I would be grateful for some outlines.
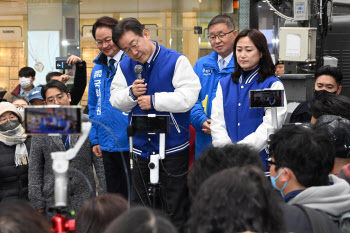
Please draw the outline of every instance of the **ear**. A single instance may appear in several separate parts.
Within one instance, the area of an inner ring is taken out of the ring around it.
[[[71,97],[70,93],[67,93],[67,96],[69,100],[70,103],[71,101]]]
[[[291,180],[293,175],[295,174],[290,170],[291,169],[286,168],[281,175],[281,178],[280,176],[281,181],[286,182]]]
[[[258,52],[260,53],[260,59],[261,59],[263,55],[262,52]]]
[[[234,30],[233,32],[234,38],[235,36],[235,39],[238,34],[237,30]]]
[[[342,89],[342,85],[341,84],[338,88],[336,95],[337,93],[339,95]]]
[[[147,39],[149,41],[151,39],[150,34],[148,31],[149,30],[144,29],[143,32],[143,37]]]
[[[35,80],[35,77],[32,77],[32,84]]]

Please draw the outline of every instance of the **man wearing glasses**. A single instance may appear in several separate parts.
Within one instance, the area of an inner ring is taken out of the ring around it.
[[[170,133],[166,134],[165,159],[160,161],[159,172],[159,178],[161,185],[161,201],[157,202],[158,206],[170,215],[175,225],[180,229],[186,219],[186,210],[188,206],[188,196],[186,184],[186,175],[188,170],[189,154],[189,138],[190,110],[197,100],[200,89],[200,82],[189,61],[185,56],[173,50],[166,48],[151,40],[150,34],[136,18],[127,18],[120,21],[113,31],[113,42],[129,55],[119,63],[116,76],[111,85],[111,96],[110,101],[114,107],[123,111],[130,112],[129,117],[135,114],[144,114],[170,115]],[[150,206],[151,202],[148,194],[147,185],[149,181],[150,172],[148,166],[151,154],[159,154],[159,135],[136,133],[134,137],[134,154],[138,157],[134,167],[140,167],[132,170],[133,181],[132,198],[134,202]],[[142,79],[138,79],[134,69],[137,64],[143,66]]]
[[[123,156],[128,170],[130,166],[130,160],[128,155],[129,145],[126,131],[128,115],[112,107],[109,101],[110,95],[110,86],[115,76],[117,64],[122,60],[123,55],[123,51],[118,48],[112,41],[112,30],[118,22],[116,19],[104,16],[98,19],[93,26],[92,30],[92,34],[95,40],[95,44],[101,52],[94,61],[95,65],[91,73],[88,98],[89,119],[100,122],[112,131],[118,142],[115,141],[114,138],[103,126],[93,122],[89,137],[93,148],[95,155],[99,157],[103,156],[104,165],[107,185],[107,191],[110,193],[121,193],[126,199],[128,196],[128,191],[125,172],[124,171],[122,156]]]
[[[215,97],[218,83],[221,78],[231,74],[234,70],[233,49],[234,41],[237,35],[235,28],[233,19],[227,15],[218,15],[211,20],[208,25],[209,36],[208,37],[213,50],[215,50],[210,54],[201,58],[197,61],[194,67],[195,73],[199,76],[202,88],[200,92],[199,97],[195,105],[191,111],[191,124],[196,129],[195,148],[195,157],[197,159],[201,151],[212,143],[210,126],[211,122],[211,115],[212,101]]]
[[[270,166],[270,175],[272,186],[280,192],[285,202],[289,204],[297,204],[321,211],[327,214],[333,221],[337,222],[344,213],[350,213],[350,186],[346,181],[332,174],[329,175],[333,169],[335,152],[330,137],[319,129],[315,130],[301,126],[295,126],[291,127],[284,127],[271,136],[271,141],[269,149],[271,157],[267,162]]]
[[[79,138],[79,135],[72,135],[51,136],[45,135],[33,135],[31,143],[31,149],[29,157],[29,161],[28,182],[29,192],[28,196],[31,203],[43,214],[50,219],[56,214],[56,210],[49,209],[54,206],[55,197],[54,188],[54,173],[52,167],[52,162],[51,153],[58,151],[66,151],[75,146]],[[90,140],[87,139],[82,146],[74,159],[70,160],[69,167],[80,171],[88,180],[94,189],[96,188],[93,169],[94,166],[99,182],[99,188],[98,193],[102,194],[106,192],[106,186],[103,162],[102,159],[92,155]],[[83,204],[92,197],[87,185],[82,181],[81,177],[75,175],[69,171],[68,173],[67,202],[68,211],[74,210],[78,212]],[[51,105],[70,106],[71,96],[65,84],[57,80],[52,80],[41,88],[41,94],[47,105]],[[60,114],[55,114],[56,120],[62,119]],[[67,218],[70,219],[75,218],[75,216],[68,215]]]

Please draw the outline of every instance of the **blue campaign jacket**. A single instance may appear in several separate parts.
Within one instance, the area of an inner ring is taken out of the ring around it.
[[[195,155],[196,159],[197,159],[201,151],[212,143],[211,135],[205,134],[202,130],[202,125],[206,120],[211,118],[211,114],[212,102],[216,95],[217,88],[219,80],[224,77],[230,75],[234,70],[234,60],[233,56],[228,64],[225,68],[220,71],[217,63],[218,55],[216,52],[212,52],[212,53],[206,56],[199,59],[196,63],[194,67],[194,71],[199,77],[202,89],[201,89],[198,100],[194,106],[191,111],[191,122],[192,126],[196,129],[195,150]]]
[[[142,77],[147,85],[147,91],[144,95],[153,95],[157,92],[171,92],[175,91],[172,81],[175,69],[175,66],[178,59],[182,54],[170,49],[164,47],[155,42],[156,44],[156,49],[152,58],[149,66],[144,68],[142,72]],[[167,155],[179,152],[185,150],[189,145],[189,132],[184,129],[189,129],[190,119],[190,111],[183,113],[172,113],[172,114],[176,121],[170,118],[170,123],[180,125],[180,134],[174,125],[170,125],[170,133],[166,135],[166,143],[165,147]],[[134,137],[134,153],[141,157],[148,158],[153,152],[157,154],[159,153],[159,135],[149,135],[145,133],[136,133]],[[125,77],[128,86],[132,85],[136,78],[134,70],[135,65],[141,64],[127,57],[120,62],[120,67]],[[153,109],[144,111],[140,109],[139,105],[136,105],[130,113],[129,116],[129,120],[131,120],[131,116],[135,114],[139,114],[143,115],[146,114],[169,115],[171,114],[168,112],[159,112]],[[170,106],[173,103],[169,103]]]
[[[270,88],[274,82],[281,81],[273,75],[262,82],[257,82],[258,78],[259,78],[257,74],[259,66],[248,74],[246,78],[241,76],[240,82],[236,83],[233,82],[231,76],[228,76],[220,80],[220,84],[222,88],[223,100],[224,115],[226,127],[229,136],[234,143],[243,140],[247,136],[255,131],[263,121],[264,112],[264,108],[249,108],[249,91],[252,90]],[[260,155],[265,171],[266,169],[265,160],[267,156],[266,151],[262,150]]]
[[[228,134],[233,142],[237,142],[244,139],[245,137],[254,132],[263,121],[264,112],[264,108],[249,108],[249,91],[253,90],[269,88],[271,87],[273,83],[280,80],[274,76],[269,77],[265,81],[261,82],[257,82],[258,78],[257,71],[259,70],[254,69],[247,76],[241,84],[241,82],[235,83],[233,82],[231,77],[228,76],[220,80],[220,84],[222,88],[223,100],[224,115],[226,127]]]
[[[105,128],[98,124],[92,122],[92,127],[89,136],[92,145],[100,145],[101,150],[110,152],[125,151],[129,151],[129,143],[127,135],[128,117],[128,113],[121,112],[120,110],[113,108],[109,101],[110,95],[110,87],[116,72],[112,73],[111,72],[107,64],[107,57],[101,52],[98,57],[94,61],[95,65],[93,69],[92,69],[89,86],[88,102],[89,112],[89,118],[102,123],[111,130],[118,141],[119,146]]]

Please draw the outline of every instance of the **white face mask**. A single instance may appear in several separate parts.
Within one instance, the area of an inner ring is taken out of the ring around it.
[[[27,88],[31,86],[31,78],[21,77],[19,79],[19,84],[20,84],[22,88]]]
[[[24,122],[24,107],[18,107],[17,109],[20,114],[21,114],[23,120]]]

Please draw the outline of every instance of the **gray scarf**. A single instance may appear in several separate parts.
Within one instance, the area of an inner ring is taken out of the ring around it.
[[[15,161],[16,166],[25,165],[29,164],[28,163],[28,152],[25,144],[24,143],[27,137],[21,125],[20,125],[15,128],[15,129],[4,131],[0,131],[0,141],[9,146],[11,146],[16,145],[15,156]]]

